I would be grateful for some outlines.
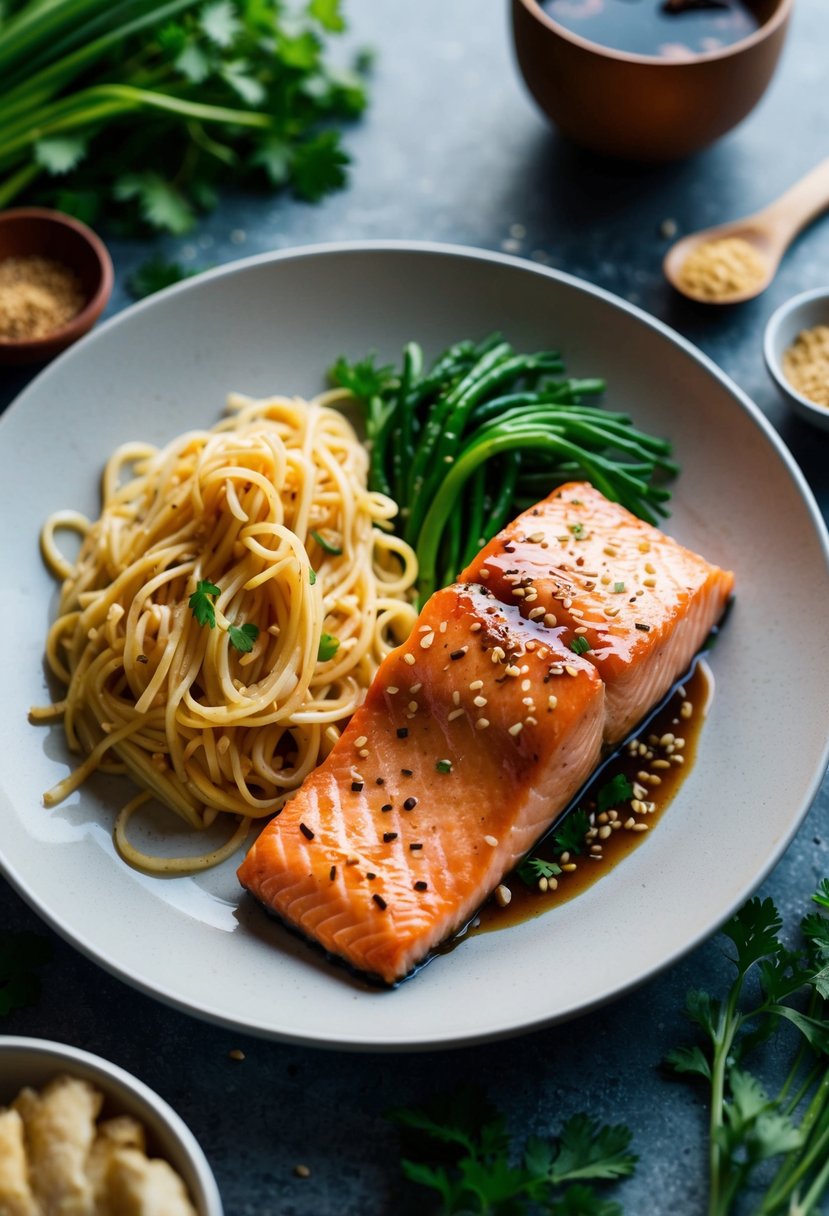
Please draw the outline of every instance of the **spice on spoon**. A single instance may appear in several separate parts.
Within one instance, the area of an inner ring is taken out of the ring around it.
[[[801,331],[783,354],[783,374],[795,391],[815,404],[829,407],[829,325],[819,325],[811,329]]]
[[[60,328],[80,312],[86,301],[79,279],[73,271],[53,259],[36,255],[6,257],[0,261],[0,341],[16,341],[43,338]]]
[[[678,277],[681,287],[691,295],[715,301],[726,300],[733,296],[738,296],[761,285],[769,275],[767,263],[757,249],[747,241],[738,237],[727,237],[704,242],[691,251],[681,266]]]

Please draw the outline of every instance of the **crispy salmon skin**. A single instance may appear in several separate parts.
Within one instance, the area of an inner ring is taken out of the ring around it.
[[[238,872],[241,883],[272,912],[358,970],[391,985],[404,977],[437,945],[464,924],[582,786],[600,758],[604,712],[604,688],[592,664],[574,655],[556,631],[527,626],[514,606],[501,604],[481,587],[454,586],[438,592],[428,602],[410,639],[384,660],[363,704],[326,760],[262,832]]]
[[[605,497],[588,483],[571,483],[557,489],[547,499],[515,519],[485,547],[459,577],[486,586],[500,601],[517,605],[523,617],[565,629],[564,637],[594,663],[606,687],[606,742],[611,745],[623,739],[682,675],[725,609],[734,585],[733,573],[720,569]]]

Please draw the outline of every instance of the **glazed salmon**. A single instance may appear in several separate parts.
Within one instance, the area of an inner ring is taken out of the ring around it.
[[[595,666],[570,650],[566,629],[550,629],[523,620],[516,606],[500,603],[485,587],[454,585],[430,598],[410,639],[384,660],[366,697],[328,757],[260,835],[237,873],[241,882],[270,911],[356,969],[391,985],[404,977],[440,942],[462,927],[584,784],[600,758],[605,712],[605,690]]]
[[[588,483],[571,483],[557,489],[548,498],[514,520],[487,545],[459,577],[460,581],[481,583],[503,602],[517,605],[522,615],[557,630],[564,626],[563,641],[577,647],[595,666],[606,688],[605,742],[613,745],[625,737],[681,676],[722,614],[733,589],[733,574],[712,564],[606,498]]]

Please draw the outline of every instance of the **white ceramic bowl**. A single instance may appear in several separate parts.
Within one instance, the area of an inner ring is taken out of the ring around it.
[[[223,1216],[222,1203],[214,1176],[198,1143],[186,1125],[170,1106],[142,1082],[119,1067],[99,1057],[65,1044],[32,1038],[0,1036],[0,1106],[8,1104],[24,1085],[39,1088],[63,1072],[88,1081],[105,1095],[105,1113],[133,1115],[145,1126],[153,1155],[163,1156],[175,1168],[186,1184],[199,1216]]]
[[[802,293],[790,299],[777,309],[767,323],[764,341],[764,357],[769,372],[784,397],[795,412],[805,420],[822,429],[829,430],[829,408],[815,403],[798,392],[787,379],[783,370],[783,358],[785,351],[801,332],[819,325],[829,325],[829,286]]]

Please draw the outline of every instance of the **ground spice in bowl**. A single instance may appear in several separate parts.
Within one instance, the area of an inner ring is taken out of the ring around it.
[[[0,342],[14,342],[44,338],[59,329],[79,313],[87,302],[77,274],[53,259],[37,255],[11,256],[0,260]]]
[[[679,274],[680,285],[691,295],[715,301],[741,295],[763,283],[768,276],[768,266],[760,253],[747,241],[738,237],[729,237],[704,242],[692,251],[682,264]]]
[[[829,407],[829,325],[819,325],[813,328],[801,331],[784,353],[782,362],[785,377],[794,390],[802,396],[817,405]]]

